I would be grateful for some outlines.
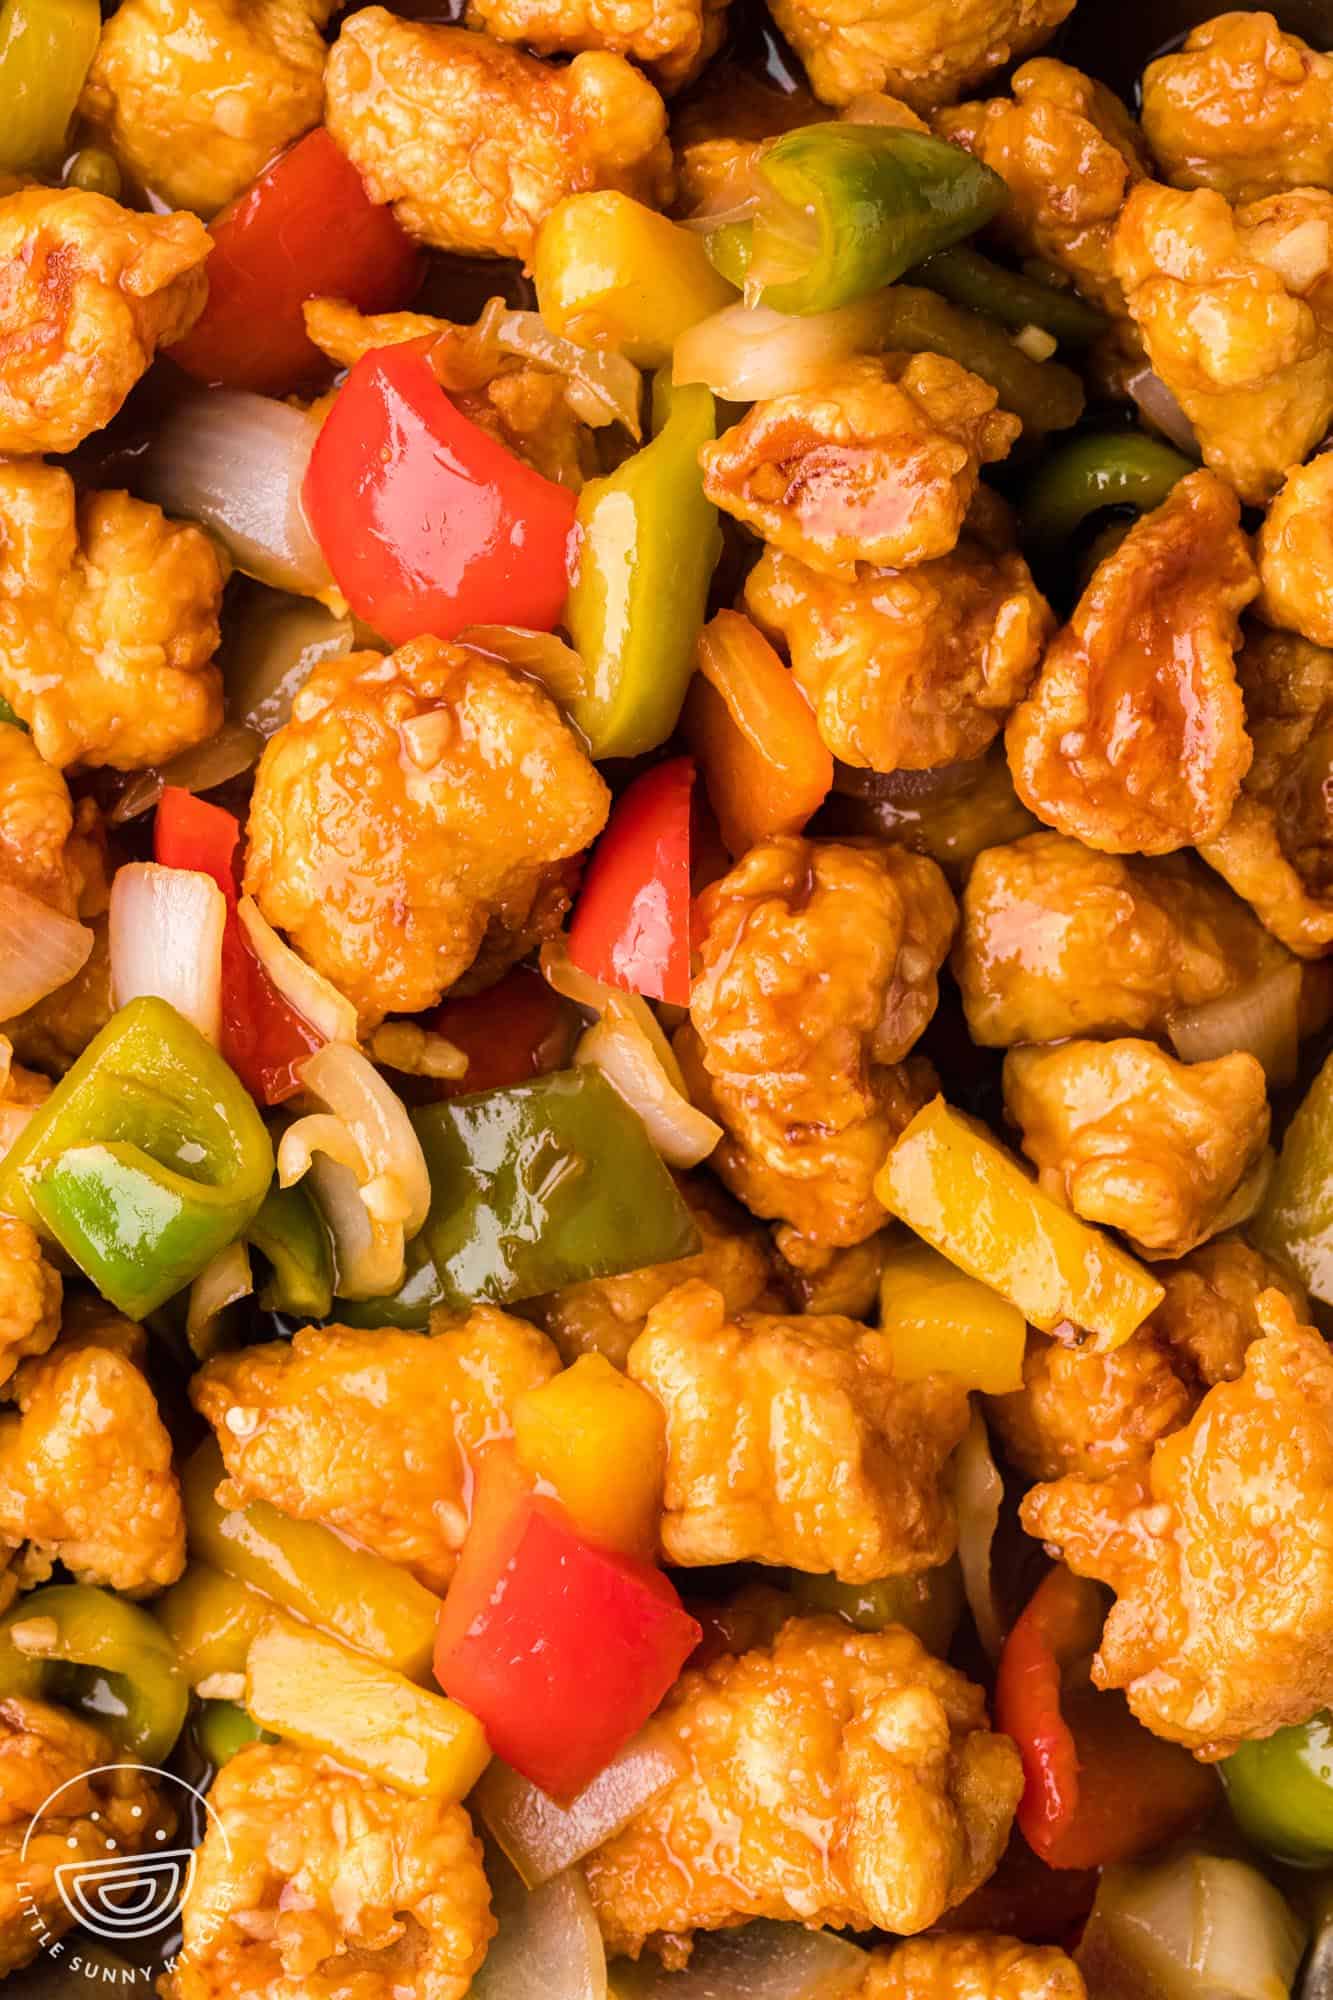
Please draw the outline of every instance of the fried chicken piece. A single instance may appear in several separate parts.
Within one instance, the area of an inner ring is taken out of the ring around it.
[[[488,969],[495,978],[547,931],[557,929],[568,903],[567,873],[557,865],[579,855],[601,830],[609,811],[610,793],[551,700],[534,682],[466,648],[424,637],[387,656],[365,651],[320,664],[296,696],[290,721],[271,738],[258,770],[251,809],[245,885],[271,924],[288,932],[297,949],[356,1004],[367,1028],[391,1012],[414,1013],[434,1005],[487,945]]]
[[[1333,192],[1308,188],[1270,196],[1234,209],[1212,190],[1182,192],[1145,181],[1132,190],[1115,229],[1111,262],[1154,369],[1191,420],[1206,464],[1234,485],[1242,500],[1261,505],[1275,492],[1289,467],[1305,458],[1333,418]]]
[[[1291,961],[1241,901],[1190,857],[1179,855],[1152,860],[1095,853],[1063,835],[1042,831],[979,855],[962,896],[962,922],[953,962],[973,1040],[986,1047],[1050,1041],[1076,1035],[1161,1034],[1174,1013],[1241,990]]]
[[[0,198],[0,453],[67,452],[113,418],[159,348],[183,337],[200,313],[208,290],[203,264],[213,244],[199,219],[184,213],[161,215],[132,212],[105,197],[71,188],[30,187]]]
[[[15,1056],[47,1074],[61,1075],[69,1068],[113,1014],[110,973],[109,928],[104,915],[92,922],[93,944],[89,959],[71,981],[4,1025],[4,1033],[11,1041]],[[91,803],[82,800],[79,811]]]
[[[95,807],[87,800],[75,809],[63,776],[41,755],[33,736],[11,725],[0,724],[0,883],[9,883],[65,916],[79,916],[106,905],[106,878],[100,828]],[[0,681],[4,674],[4,653],[0,643]],[[0,633],[3,629],[3,602],[0,598]],[[8,469],[0,465],[0,486]],[[3,557],[0,553],[0,578],[3,574]]]
[[[49,1078],[24,1068],[13,1060],[13,1048],[7,1032],[0,1035],[0,1161],[14,1143],[41,1104],[50,1096],[52,1085]],[[4,1292],[0,1290],[0,1315],[3,1311]],[[5,1344],[0,1333],[0,1348]],[[0,1316],[0,1328],[5,1324]]]
[[[219,1773],[208,1795],[210,1817],[182,1914],[183,1949],[164,1989],[170,2000],[396,2000],[409,1993],[425,2000],[463,2000],[495,1931],[481,1851],[463,1807],[435,1799],[407,1797],[296,1746],[259,1743],[241,1750]]]
[[[1024,64],[1012,80],[1013,97],[993,97],[940,112],[934,122],[939,136],[967,149],[1006,181],[1011,203],[993,227],[1022,256],[1040,259],[1068,275],[1079,292],[1114,318],[1124,314],[1123,293],[1111,267],[1111,239],[1129,190],[1151,170],[1151,159],[1127,108],[1104,86],[1063,62],[1042,58]]]
[[[334,10],[334,0],[124,0],[104,26],[83,94],[80,110],[137,180],[171,205],[209,217],[249,186],[273,157],[321,119],[325,46],[321,32]]]
[[[1296,633],[1320,647],[1333,647],[1333,454],[1325,453],[1291,468],[1271,504],[1256,541],[1261,590],[1256,612],[1270,625]]]
[[[987,1731],[983,1692],[933,1656],[901,1625],[862,1635],[833,1617],[794,1618],[770,1644],[684,1674],[660,1710],[660,1721],[688,1761],[684,1775],[584,1863],[609,1954],[637,1956],[647,1942],[671,1965],[686,1961],[692,1934],[763,1916],[819,1927],[881,1928],[907,1935],[925,1929],[990,1875],[1003,1848],[1023,1781],[1012,1742]]]
[[[469,1453],[509,1430],[508,1413],[517,1396],[559,1372],[557,1352],[535,1327],[484,1304],[454,1325],[442,1318],[431,1337],[386,1328],[366,1331],[335,1325],[300,1329],[291,1340],[256,1345],[211,1359],[191,1380],[191,1399],[215,1430],[237,1504],[260,1498],[293,1518],[317,1520],[411,1571],[428,1589],[446,1590],[468,1525]]]
[[[1105,1582],[1117,1593],[1092,1670],[1097,1686],[1123,1688],[1132,1710],[1153,1732],[1186,1745],[1207,1762],[1225,1756],[1241,1742],[1305,1720],[1333,1700],[1333,1355],[1314,1328],[1300,1325],[1286,1297],[1266,1291],[1256,1305],[1263,1333],[1248,1349],[1243,1376],[1210,1389],[1189,1425],[1158,1445],[1149,1461],[1097,1482],[1071,1477],[1031,1489],[1020,1509],[1026,1530],[1059,1551],[1073,1571]]]
[[[400,19],[373,5],[350,16],[330,54],[326,74],[326,122],[335,141],[361,173],[373,200],[391,204],[407,232],[445,252],[529,258],[538,226],[563,197],[589,189],[617,189],[657,207],[670,200],[673,181],[664,104],[654,87],[619,54],[582,53],[566,68],[555,68],[483,36],[459,28]]]
[[[957,912],[936,864],[897,848],[786,837],[759,844],[698,898],[695,908],[697,968],[689,1024],[676,1039],[692,1093],[725,1127],[711,1165],[754,1214],[781,1217],[817,1244],[838,1248],[865,1240],[887,1221],[871,1185],[890,1144],[933,1090],[933,1071],[922,1061],[903,1062],[936,1008],[938,969],[947,951]]]
[[[908,570],[862,568],[851,581],[820,574],[794,556],[769,547],[745,580],[745,607],[769,637],[789,650],[793,674],[813,707],[821,737],[836,757],[851,765],[881,771],[930,768],[981,756],[1015,704],[1026,693],[1055,622],[1022,557],[1013,551],[992,556],[966,536],[950,554]]]
[[[833,1314],[858,1320],[870,1317],[877,1306],[886,1253],[893,1238],[893,1225],[856,1245],[834,1248],[811,1242],[787,1226],[779,1225],[773,1234],[779,1257],[779,1279],[791,1302],[802,1314]]]
[[[853,2000],[1086,2000],[1086,1986],[1075,1962],[1057,1947],[1029,1945],[1013,1938],[987,1934],[957,1934],[881,1946],[871,1952],[869,1969]]]
[[[0,1213],[0,1385],[7,1385],[19,1363],[26,1357],[43,1354],[53,1345],[59,1330],[62,1287],[60,1276],[45,1258],[35,1232],[24,1223]],[[0,1141],[0,1157],[8,1142]]]
[[[1238,203],[1301,187],[1333,188],[1333,59],[1280,29],[1272,12],[1225,12],[1193,28],[1180,48],[1148,65],[1142,79],[1142,119],[1145,135],[1168,183],[1181,188],[1210,188]]]
[[[1044,42],[1071,10],[1072,0],[905,0],[777,0],[772,9],[775,21],[804,63],[813,90],[824,102],[842,106],[867,93],[882,92],[903,99],[918,113],[952,101],[991,72]]]
[[[222,681],[215,660],[225,570],[210,535],[196,525],[168,521],[159,508],[123,492],[77,492],[64,470],[34,462],[0,464],[0,691],[31,728],[40,755],[59,769],[76,762],[130,771],[159,764],[216,733],[223,719]]]
[[[673,93],[697,75],[724,40],[728,0],[574,0],[469,0],[465,16],[468,27],[485,30],[502,43],[521,43],[540,56],[598,50],[616,53],[646,67],[663,93]]]
[[[1228,820],[1252,755],[1235,663],[1240,612],[1257,594],[1258,580],[1234,492],[1203,470],[1178,481],[1162,505],[1134,525],[1119,546],[1099,564],[1070,621],[1053,639],[1028,698],[1014,711],[1006,731],[1007,752],[1017,795],[1040,819],[1093,848],[1114,853],[1164,854],[1211,839]]]

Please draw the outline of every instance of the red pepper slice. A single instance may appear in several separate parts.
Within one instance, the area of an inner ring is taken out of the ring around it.
[[[603,982],[675,1005],[688,1006],[690,995],[691,804],[695,762],[687,756],[668,761],[636,778],[623,794],[589,864],[569,932],[568,953],[572,964]]]
[[[302,491],[307,517],[336,581],[357,615],[394,645],[428,634],[449,640],[471,624],[505,623],[550,632],[560,616],[568,589],[568,555],[576,508],[574,493],[544,478],[461,413],[439,386],[419,343],[369,352],[354,366],[315,442]]]
[[[468,1056],[468,1068],[461,1080],[437,1082],[434,1093],[445,1098],[511,1087],[566,1064],[582,1021],[574,1009],[531,966],[518,966],[493,988],[445,1001],[428,1019],[428,1028],[449,1040]]]
[[[665,1575],[648,1563],[586,1541],[557,1501],[534,1492],[510,1443],[489,1447],[480,1458],[472,1521],[440,1618],[433,1671],[441,1687],[480,1718],[495,1753],[553,1797],[568,1799],[588,1784],[650,1716],[674,1682],[701,1634]]]
[[[371,202],[359,175],[323,128],[315,129],[272,162],[247,190],[209,224],[214,246],[208,262],[209,291],[205,309],[189,333],[170,350],[171,359],[200,381],[271,395],[287,394],[330,372],[329,364],[306,335],[302,309],[305,300],[319,295],[346,300],[364,312],[385,312],[406,305],[417,288],[420,254],[388,208]]]

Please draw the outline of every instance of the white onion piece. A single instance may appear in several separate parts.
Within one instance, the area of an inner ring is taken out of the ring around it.
[[[698,1936],[687,1969],[672,1974],[650,1959],[616,1966],[616,2000],[844,2000],[864,1983],[870,1962],[866,1951],[826,1931],[809,1931],[797,1924],[758,1920],[740,1928]]]
[[[265,741],[289,720],[293,699],[318,664],[350,654],[357,644],[354,622],[309,599],[255,588],[229,629],[218,657],[226,689],[229,712]]]
[[[717,395],[731,401],[750,402],[809,387],[834,365],[858,353],[874,351],[880,344],[885,312],[880,301],[873,296],[827,312],[803,316],[786,316],[768,308],[731,304],[690,328],[678,338],[673,357],[673,380],[676,385],[704,383]]]
[[[186,1325],[186,1337],[192,1353],[200,1360],[209,1359],[216,1345],[216,1322],[228,1306],[253,1293],[253,1280],[249,1250],[244,1241],[236,1241],[218,1253],[195,1279],[190,1287]]]
[[[472,1793],[470,1801],[529,1889],[539,1888],[612,1837],[681,1775],[684,1758],[671,1739],[649,1727],[633,1740],[564,1808],[497,1758],[493,1759]]]
[[[268,924],[251,897],[242,897],[238,904],[238,917],[256,954],[275,987],[308,1024],[328,1042],[357,1043],[357,1017],[354,1005],[338,992],[326,978],[300,958]]]
[[[1155,2000],[1286,2000],[1304,1948],[1305,1928],[1277,1889],[1246,1862],[1188,1851],[1158,1864],[1119,1864],[1104,1871],[1087,1929],[1076,1955],[1093,1993],[1151,1993]]]
[[[93,949],[93,933],[88,927],[50,908],[14,884],[0,883],[0,1021],[12,1019],[67,983],[82,969]]]
[[[600,1018],[612,1004],[627,1011],[644,1035],[673,1088],[682,1094],[687,1094],[684,1077],[673,1051],[649,1003],[641,997],[603,982],[573,965],[568,956],[567,940],[563,937],[544,944],[540,954],[540,969],[548,984],[562,997]]]
[[[597,1066],[643,1123],[657,1152],[670,1165],[680,1168],[693,1167],[710,1155],[722,1137],[722,1127],[692,1104],[687,1096],[673,1085],[646,1034],[629,1010],[612,1001],[600,1021],[585,1031],[575,1049],[575,1064]]]
[[[409,1239],[423,1227],[430,1207],[431,1189],[424,1154],[403,1102],[360,1049],[346,1043],[328,1043],[305,1060],[299,1072],[304,1089],[323,1103],[346,1127],[368,1166],[370,1186],[389,1183],[400,1192],[405,1232]]]
[[[1282,1086],[1294,1081],[1297,1073],[1303,967],[1294,959],[1244,989],[1172,1015],[1166,1026],[1179,1059],[1190,1063],[1212,1060],[1237,1051],[1251,1053],[1262,1065],[1271,1083]]]
[[[113,1005],[119,1009],[138,996],[152,995],[166,1001],[216,1046],[221,1030],[221,952],[227,909],[225,896],[211,877],[201,872],[136,862],[117,869],[112,886],[109,915],[109,951]]]
[[[1148,422],[1183,452],[1197,459],[1201,456],[1198,440],[1192,424],[1174,395],[1153,371],[1145,366],[1130,376],[1125,384],[1129,395]]]
[[[213,737],[183,752],[163,766],[139,772],[120,794],[109,816],[112,825],[121,825],[156,807],[167,785],[194,793],[205,793],[248,771],[257,761],[263,749],[263,739],[256,731],[240,723],[228,722]]]
[[[580,655],[556,634],[536,632],[521,627],[500,625],[478,625],[467,628],[459,634],[458,642],[499,659],[539,682],[559,705],[569,705],[587,691],[587,677]]]
[[[374,1299],[395,1292],[403,1281],[405,1270],[402,1227],[387,1228],[374,1222],[365,1207],[357,1174],[341,1162],[317,1153],[309,1162],[309,1184],[330,1235],[337,1277],[336,1294],[345,1299]],[[279,1179],[283,1186],[291,1184],[282,1178],[282,1158],[279,1152]]]
[[[588,349],[550,331],[538,312],[506,310],[494,320],[493,337],[500,351],[532,360],[566,378],[565,400],[576,415],[595,429],[619,421],[636,442],[641,436],[642,373],[624,356],[613,352]]]
[[[968,1429],[954,1456],[955,1501],[958,1520],[958,1552],[965,1594],[980,1639],[990,1659],[998,1660],[1004,1640],[1003,1622],[994,1591],[992,1579],[992,1550],[1004,1494],[1003,1482],[995,1464],[983,1418],[974,1405]]]
[[[486,1865],[498,1930],[468,1991],[469,2000],[607,2000],[607,1972],[604,1946],[586,1885],[577,1871],[569,1870],[534,1891],[527,1890],[503,1856],[488,1847]]]

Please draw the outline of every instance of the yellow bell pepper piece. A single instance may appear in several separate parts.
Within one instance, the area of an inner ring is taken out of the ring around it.
[[[675,341],[688,328],[736,300],[736,292],[710,264],[701,237],[620,192],[606,191],[577,194],[560,201],[541,227],[534,252],[533,271],[541,316],[553,331],[584,347],[618,350],[640,367],[656,369],[669,361]]]
[[[1101,1350],[1118,1347],[1161,1302],[1165,1291],[1155,1278],[1107,1236],[1061,1207],[1037,1188],[1017,1159],[979,1124],[936,1097],[908,1124],[874,1181],[879,1201],[952,1262],[1011,1302],[1030,1322],[1046,1332],[1083,1330],[1094,1335]]]
[[[652,1558],[658,1546],[666,1457],[665,1418],[656,1399],[598,1354],[587,1354],[551,1380],[523,1394],[513,1406],[512,1421],[518,1458],[527,1474],[551,1487],[578,1527],[591,1540],[627,1553]]]
[[[909,1238],[891,1249],[883,1266],[880,1285],[880,1327],[891,1337],[894,1375],[912,1381],[935,1372],[956,1376],[968,1388],[995,1395],[1021,1389],[1026,1330],[1024,1315],[1013,1303],[966,1273],[918,1238]]]
[[[269,1624],[283,1617],[271,1599],[203,1562],[192,1562],[178,1582],[152,1604],[152,1613],[175,1644],[179,1664],[192,1689],[216,1677],[244,1674],[250,1643]]]
[[[251,1643],[247,1664],[245,1705],[253,1720],[276,1736],[324,1754],[398,1791],[459,1802],[472,1788],[491,1758],[482,1726],[471,1713],[442,1694],[426,1692],[392,1670],[353,1653],[336,1640],[315,1632],[269,1627]]]

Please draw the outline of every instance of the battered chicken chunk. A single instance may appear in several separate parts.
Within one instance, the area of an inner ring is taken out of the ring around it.
[[[0,1385],[7,1385],[22,1358],[43,1354],[53,1345],[59,1329],[62,1288],[60,1276],[45,1259],[38,1238],[25,1223],[0,1214]],[[0,1139],[0,1158],[3,1154],[4,1141]]]
[[[870,1317],[877,1306],[886,1253],[893,1237],[893,1225],[856,1245],[833,1248],[810,1242],[788,1227],[780,1225],[774,1232],[779,1256],[779,1279],[792,1305],[803,1314],[833,1314],[858,1320]]]
[[[293,1518],[317,1520],[410,1570],[423,1584],[442,1593],[450,1581],[467,1527],[468,1453],[508,1431],[508,1412],[517,1396],[559,1372],[558,1354],[538,1329],[491,1307],[478,1306],[466,1319],[427,1336],[388,1329],[364,1331],[335,1325],[301,1329],[290,1342],[271,1342],[215,1357],[191,1379],[191,1400],[216,1430],[227,1471],[240,1502],[261,1498]]]
[[[649,1940],[670,1965],[685,1961],[692,1931],[726,1927],[758,1915],[822,1926],[914,1933],[930,1926],[991,1873],[1004,1846],[1023,1780],[1017,1751],[1007,1738],[988,1733],[983,1694],[900,1626],[864,1635],[829,1617],[790,1620],[772,1643],[683,1674],[659,1715],[688,1762],[683,1776],[584,1863],[609,1954],[637,1955]]]
[[[1167,181],[1181,188],[1208,187],[1239,203],[1299,187],[1333,187],[1333,59],[1313,49],[1298,36],[1282,32],[1272,12],[1225,12],[1193,28],[1179,49],[1147,66],[1142,81],[1142,119],[1146,137]]]
[[[357,1005],[365,1024],[430,1007],[472,964],[484,945],[494,977],[560,920],[569,898],[560,863],[580,854],[599,833],[610,809],[608,790],[545,692],[494,659],[431,639],[418,639],[390,656],[359,652],[318,666],[297,696],[290,721],[272,737],[259,767],[250,814],[246,886],[271,924],[289,932],[295,947]]]
[[[325,47],[321,31],[333,11],[334,0],[124,0],[103,29],[80,109],[139,182],[172,205],[210,216],[246,188],[277,153],[320,120]]]
[[[0,724],[0,883],[10,883],[65,916],[85,915],[107,901],[102,842],[95,809],[89,801],[74,807],[64,777],[40,753],[32,735],[10,725]],[[0,637],[0,682],[4,676],[3,641]],[[0,595],[0,636],[3,630],[3,599]],[[10,468],[0,467],[0,487]],[[3,575],[4,554],[0,550],[0,579]]]
[[[220,1772],[209,1794],[210,1818],[182,1915],[184,1947],[165,1989],[171,2000],[389,2000],[409,1993],[430,2000],[463,2000],[495,1929],[479,1843],[461,1805],[404,1796],[291,1745],[257,1743],[241,1751]]]
[[[821,737],[837,757],[852,765],[882,771],[929,768],[981,756],[1028,687],[1055,621],[1018,553],[988,554],[966,536],[952,553],[908,570],[862,568],[853,581],[822,575],[794,556],[769,547],[746,579],[745,608],[770,637],[788,649],[795,677],[813,706]]]
[[[1333,652],[1286,633],[1272,632],[1251,637],[1237,663],[1255,755],[1228,823],[1199,850],[1282,943],[1304,958],[1321,958],[1333,943]]]
[[[1333,647],[1333,453],[1324,453],[1290,470],[1272,502],[1258,536],[1257,551],[1262,592],[1256,610],[1269,624],[1299,634],[1320,647]]]
[[[1261,504],[1275,492],[1284,474],[1322,438],[1333,414],[1333,192],[1311,188],[1267,197],[1232,210],[1223,196],[1210,190],[1183,192],[1147,182],[1130,192],[1112,243],[1112,265],[1155,370],[1192,421],[1205,462],[1232,484],[1243,500]]]
[[[664,93],[677,90],[699,72],[724,38],[727,0],[577,0],[572,6],[568,0],[469,0],[466,15],[467,26],[485,30],[502,43],[523,43],[540,55],[597,50],[615,52],[648,68]]]
[[[49,1097],[52,1087],[50,1079],[26,1069],[13,1060],[12,1044],[7,1034],[0,1034],[0,1161],[14,1143],[37,1109]]]
[[[1252,756],[1235,664],[1240,612],[1258,592],[1258,579],[1234,493],[1211,473],[1202,470],[1179,481],[1161,506],[1137,522],[1116,549],[1099,564],[1075,611],[1050,646],[1028,699],[1012,714],[1005,742],[1017,795],[1040,819],[1095,849],[1159,855],[1212,838],[1226,824]]]
[[[167,521],[158,507],[119,491],[78,494],[68,473],[31,461],[0,464],[0,691],[31,728],[35,744],[47,762],[61,768],[75,762],[131,770],[158,764],[215,733],[223,719],[222,680],[214,663],[225,574],[213,540],[198,526]]]
[[[947,555],[958,541],[982,465],[1004,458],[1022,427],[1018,419],[997,409],[997,390],[943,356],[894,354],[850,359],[833,368],[816,386],[755,404],[742,421],[700,452],[708,497],[771,544],[819,571],[852,577],[858,563],[900,568]]]
[[[1074,1572],[1100,1579],[1117,1593],[1092,1670],[1097,1686],[1123,1688],[1133,1711],[1155,1733],[1183,1743],[1208,1762],[1226,1755],[1239,1743],[1306,1720],[1333,1699],[1333,1355],[1314,1328],[1300,1325],[1286,1297],[1269,1291],[1257,1303],[1263,1334],[1249,1348],[1242,1377],[1210,1389],[1189,1425],[1157,1446],[1150,1461],[1097,1482],[1071,1477],[1031,1489],[1020,1509],[1027,1531],[1058,1549]]]
[[[804,63],[815,94],[829,104],[846,104],[867,93],[882,91],[902,99],[918,111],[953,101],[996,69],[1044,42],[1072,8],[1071,0],[931,0],[777,0],[772,9],[775,20]]]
[[[604,52],[580,53],[567,68],[554,68],[485,36],[454,27],[403,20],[374,5],[350,16],[328,58],[325,120],[335,141],[360,172],[374,201],[390,203],[409,233],[445,251],[528,258],[540,223],[561,198],[588,189],[617,189],[657,206],[671,198],[672,174],[664,105],[655,88],[620,55]]]
[[[833,1315],[729,1314],[723,1294],[697,1281],[683,1285],[654,1307],[628,1358],[628,1374],[653,1392],[666,1415],[667,1466],[661,1536],[666,1561],[683,1566],[755,1561],[861,1582],[933,1568],[953,1554],[958,1531],[944,1466],[968,1426],[968,1395],[956,1379],[937,1374],[914,1382],[895,1382],[888,1338],[854,1320]]]
[[[1124,314],[1123,294],[1111,267],[1111,238],[1130,188],[1151,170],[1151,162],[1135,124],[1121,101],[1101,84],[1062,62],[1041,58],[1025,64],[1013,78],[1011,98],[997,96],[944,111],[935,119],[938,134],[973,153],[1006,181],[1012,200],[995,227],[1021,255],[1039,258],[1067,274],[1081,293],[1113,316]]]
[[[816,1243],[837,1247],[864,1241],[887,1221],[871,1185],[888,1147],[933,1090],[933,1071],[922,1061],[903,1062],[935,1010],[938,972],[956,921],[953,899],[935,863],[895,847],[787,838],[760,843],[699,897],[695,907],[697,966],[689,1024],[676,1040],[693,1094],[723,1123],[725,1136],[709,1162],[754,1214],[783,1218]]]
[[[962,897],[962,924],[953,962],[973,1040],[986,1047],[1057,1040],[1071,1035],[1161,1034],[1173,1013],[1240,990],[1291,962],[1283,949],[1217,879],[1184,854],[1151,860],[1095,853],[1062,835],[1041,831],[978,856]]]
[[[1004,1936],[958,1934],[883,1946],[872,1952],[866,1979],[856,1992],[854,2000],[1086,2000],[1086,1989],[1080,1970],[1064,1951],[1052,1946],[1035,1946]]]
[[[105,197],[72,189],[29,187],[0,199],[0,453],[66,452],[111,420],[160,347],[182,337],[197,318],[207,296],[204,260],[213,244],[198,218],[182,213],[163,215],[132,212]]]

